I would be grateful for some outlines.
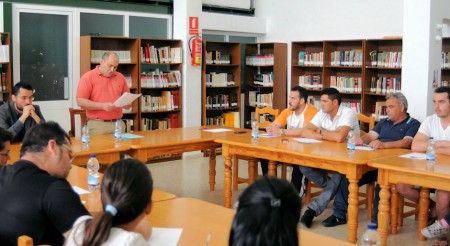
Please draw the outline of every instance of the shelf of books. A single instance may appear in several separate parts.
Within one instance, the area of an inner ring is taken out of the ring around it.
[[[119,56],[119,68],[116,70],[124,75],[131,93],[139,93],[139,83],[138,85],[139,77],[139,39],[135,38],[119,37],[93,36],[82,36],[80,39],[80,76],[96,67],[100,62],[105,51],[115,51]],[[123,109],[123,119],[126,124],[126,130],[127,132],[139,129],[139,102],[137,100],[132,103],[132,108],[128,110]]]
[[[359,113],[363,113],[369,115],[375,112],[375,103],[381,101],[385,101],[386,94],[393,92],[397,92],[401,90],[401,75],[402,41],[401,37],[391,39],[324,41],[316,41],[292,42],[292,86],[297,85],[304,87],[308,90],[310,95],[308,101],[320,109],[320,92],[323,88],[332,87],[337,88],[341,93],[343,98],[342,104],[355,109]],[[448,50],[450,53],[450,41]]]
[[[234,127],[240,127],[240,116],[239,112],[240,106],[240,71],[241,67],[240,62],[241,58],[240,51],[240,43],[207,41],[203,41],[202,87],[202,125],[220,125]]]
[[[436,88],[442,86],[450,86],[450,82],[449,84],[450,78],[450,37],[446,37],[442,39],[442,53],[441,74],[441,80],[436,82],[438,83],[433,86]]]
[[[245,51],[245,98],[244,121],[244,127],[251,128],[251,119],[254,119],[255,107],[270,107],[278,109],[281,111],[286,108],[287,92],[287,43],[257,43],[253,44],[246,44]]]
[[[140,73],[139,84],[142,97],[139,99],[140,103],[141,130],[145,131],[149,130],[175,128],[182,127],[182,90],[182,41],[169,39],[140,39]]]
[[[365,63],[364,84],[363,88],[364,106],[363,112],[369,115],[371,113],[375,113],[375,106],[376,102],[385,101],[386,94],[400,92],[401,88],[402,47],[402,38],[395,38],[393,39],[377,39],[365,40],[365,50],[364,59]]]
[[[0,105],[8,101],[11,94],[12,87],[11,74],[10,52],[11,50],[10,33],[2,32],[4,33],[0,33],[0,39],[1,43],[0,50],[0,69],[1,67],[0,74]]]

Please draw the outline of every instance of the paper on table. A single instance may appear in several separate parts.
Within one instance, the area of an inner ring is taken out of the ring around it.
[[[129,133],[122,134],[122,139],[126,139],[124,140],[128,139],[143,138],[143,136]]]
[[[314,139],[306,138],[294,138],[293,140],[297,141],[301,143],[305,143],[307,144],[314,143],[318,143],[322,142],[322,141]]]
[[[112,104],[117,107],[122,107],[128,104],[129,104],[142,95],[143,94],[134,94],[126,92]]]
[[[355,146],[355,148],[356,150],[360,150],[371,151],[375,149],[366,145],[359,145]]]
[[[175,246],[177,245],[183,229],[181,228],[161,228],[153,227],[152,232],[152,234],[149,240],[149,245],[156,245]]]
[[[213,129],[204,129],[204,131],[216,133],[221,132],[233,131],[233,130],[225,128],[217,128]]]
[[[425,160],[426,158],[426,154],[424,153],[411,153],[403,155],[402,155],[399,157],[405,158],[416,159],[421,160]]]
[[[81,188],[77,186],[72,186],[72,189],[79,195],[85,194],[89,194],[90,192]]]

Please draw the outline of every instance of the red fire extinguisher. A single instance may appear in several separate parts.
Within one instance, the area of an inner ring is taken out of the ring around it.
[[[191,65],[194,66],[201,66],[202,62],[202,41],[200,37],[201,36],[194,36],[190,38],[191,46],[190,44],[191,52]]]

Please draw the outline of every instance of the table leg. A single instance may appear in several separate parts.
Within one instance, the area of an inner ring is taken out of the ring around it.
[[[380,193],[379,211],[378,214],[378,231],[381,237],[381,244],[382,246],[386,246],[387,244],[388,229],[389,217],[389,208],[390,210],[389,200],[390,196],[389,185],[382,184],[380,183],[381,190]],[[379,169],[379,182],[380,180],[380,176],[382,175]]]
[[[397,191],[396,190],[396,186],[392,184],[391,189],[391,232],[393,235],[397,234],[398,224],[399,216],[404,216],[398,214],[399,210],[399,206],[398,208],[399,202],[399,195]]]
[[[222,153],[224,160],[224,206],[230,208],[231,208],[231,204],[232,186],[232,164],[231,157],[228,150],[229,146],[223,143],[222,148]]]
[[[248,161],[248,174],[249,184],[252,184],[254,181],[256,177],[255,166],[256,164],[257,166],[257,163],[254,158],[253,158]]]
[[[348,241],[352,243],[356,243],[357,238],[356,233],[357,235],[358,221],[358,192],[359,188],[358,183],[358,179],[349,179],[349,185],[348,190],[349,188],[348,207]]]
[[[428,217],[429,201],[429,189],[427,188],[421,188],[420,192],[419,205],[419,209],[418,228],[419,240],[424,241],[427,239],[421,234],[421,230],[427,226]]]
[[[276,162],[271,160],[268,163],[268,175],[271,176],[276,176]]]
[[[216,167],[216,150],[217,149],[213,148],[210,150],[209,165],[209,177],[210,191],[214,191],[215,187],[215,183]]]

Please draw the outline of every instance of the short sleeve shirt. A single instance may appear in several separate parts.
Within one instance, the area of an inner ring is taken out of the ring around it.
[[[357,136],[359,136],[360,129],[356,114],[356,113],[353,109],[340,105],[336,115],[332,121],[330,115],[326,113],[321,110],[317,113],[311,121],[312,124],[319,128],[330,131],[334,131],[338,128],[342,126],[347,126],[353,129]]]
[[[417,132],[420,126],[420,122],[409,116],[401,122],[394,125],[394,123],[388,118],[384,119],[377,124],[372,130],[374,132],[378,135],[378,140],[382,142],[388,142],[397,141],[406,138],[413,138]]]
[[[35,245],[43,244],[60,245],[64,243],[64,233],[72,228],[74,222],[81,216],[89,214],[81,202],[79,197],[73,190],[70,184],[64,179],[51,176],[45,171],[40,169],[32,163],[24,160],[20,160],[12,165],[8,165],[0,168],[0,245],[16,245],[18,236],[27,235],[32,237]]]
[[[109,102],[113,103],[124,93],[130,91],[126,83],[125,77],[120,73],[116,71],[112,77],[105,77],[100,71],[98,65],[96,68],[86,73],[81,78],[77,90],[76,98],[84,98],[96,102],[103,102],[101,103]],[[86,114],[89,119],[111,120],[121,118],[123,114],[122,109],[118,107],[109,112],[102,110],[86,110]]]
[[[282,111],[280,115],[276,118],[275,122],[277,122],[281,127],[287,126],[287,129],[290,129],[301,128],[308,124],[317,112],[317,110],[314,106],[307,104],[306,107],[301,114],[297,116],[291,109],[286,109]]]
[[[432,114],[434,115],[429,116],[424,120],[420,126],[419,131],[421,133],[428,137],[432,137],[437,141],[441,140],[445,140],[450,141],[450,126],[445,129],[442,127],[440,119],[436,114]]]

